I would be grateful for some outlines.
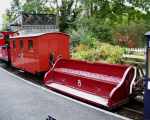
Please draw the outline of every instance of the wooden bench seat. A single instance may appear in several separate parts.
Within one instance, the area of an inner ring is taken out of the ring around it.
[[[84,61],[59,59],[54,65],[53,68],[46,73],[44,80],[45,85],[49,88],[58,91],[62,93],[68,94],[73,97],[81,99],[85,101],[86,100],[100,105],[100,104],[107,107],[112,108],[116,107],[124,103],[128,98],[130,94],[130,87],[133,82],[135,78],[135,74],[134,69],[132,66],[124,65],[119,65],[100,63],[89,63]]]
[[[55,68],[57,69],[53,69],[55,70],[53,71],[60,72],[68,74],[82,77],[89,78],[95,80],[97,80],[111,84],[113,84],[117,85],[120,81],[121,78],[113,76],[105,75],[97,73],[94,73],[86,71],[79,70],[67,68]]]

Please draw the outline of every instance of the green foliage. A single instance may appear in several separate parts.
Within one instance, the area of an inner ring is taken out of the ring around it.
[[[122,56],[126,51],[126,49],[124,48],[122,48],[118,46],[116,46],[109,44],[97,42],[97,45],[96,43],[94,47],[93,45],[93,48],[89,46],[82,44],[81,44],[75,48],[72,54],[72,57],[75,59],[79,59],[91,61],[105,61],[109,63],[121,63]]]
[[[70,28],[74,28],[72,29],[76,28],[76,24],[75,22],[77,18],[78,14],[79,15],[81,11],[81,4],[79,4],[80,2],[80,0],[51,0],[47,3],[49,3],[51,8],[55,9],[56,13],[59,17],[59,27],[61,32],[67,31]]]
[[[94,43],[95,45],[96,38],[95,38],[93,33],[88,31],[89,30],[86,30],[82,28],[80,29],[76,30],[78,31],[72,30],[73,31],[68,31],[71,36],[72,44],[73,48],[74,47],[79,44],[81,44],[79,43],[87,45],[91,47],[93,46]]]
[[[112,28],[111,28],[106,24],[108,23],[101,23],[103,22],[98,19],[94,17],[90,17],[92,18],[83,18],[79,20],[78,25],[78,29],[82,29],[81,28],[85,30],[87,33],[92,33],[95,38],[98,38],[96,39],[102,42],[108,42],[112,43],[113,42],[112,33]]]
[[[12,0],[10,9],[8,9],[6,10],[6,14],[4,15],[3,20],[4,22],[3,23],[5,27],[5,29],[8,24],[9,23],[16,19],[16,18],[18,15],[19,14],[22,12],[28,13],[39,14],[49,14],[54,12],[55,11],[46,5],[47,4],[47,0],[27,0],[23,1],[19,0]]]
[[[114,43],[114,41],[112,33],[112,28],[111,28],[106,24],[102,24],[101,21],[98,20],[93,17],[94,18],[82,18],[78,20],[77,29],[69,29],[68,32],[71,36],[72,40],[72,46],[75,46],[79,44],[79,43],[86,44],[90,44],[91,48],[93,45],[91,44],[95,44],[95,41],[103,42]]]
[[[125,49],[118,46],[114,46],[109,44],[103,44],[102,46],[101,44],[100,50],[99,48],[100,52],[101,58],[105,60],[110,63],[121,63],[121,59],[123,54],[126,52]]]
[[[73,41],[75,37],[76,39],[76,34],[74,34],[75,32],[79,34],[77,36],[81,35],[82,37],[82,32],[77,32],[80,31],[84,31],[84,38],[86,38],[88,43],[89,36],[90,38],[92,33],[92,37],[97,39],[98,41],[102,42],[106,42],[112,44],[118,44],[118,40],[121,39],[115,36],[121,33],[120,37],[129,38],[129,40],[125,40],[127,41],[120,44],[123,46],[134,47],[145,47],[144,42],[145,42],[143,37],[145,32],[149,29],[150,24],[146,21],[150,18],[150,13],[149,15],[145,13],[139,9],[134,7],[135,6],[128,6],[125,4],[125,0],[117,1],[119,0],[105,1],[89,0],[87,1],[83,1],[84,15],[83,17],[79,17],[78,21],[77,19],[76,29],[74,29],[70,32],[69,32],[73,37]],[[78,39],[77,43],[77,45],[79,41]],[[80,39],[82,38],[77,38]]]
[[[149,29],[150,31],[150,26],[149,26],[144,23],[142,22],[144,21],[139,21],[141,22],[131,22],[128,27],[128,36],[133,40],[131,41],[135,42],[137,47],[145,47],[146,43],[145,39],[144,38],[145,31],[146,33]]]
[[[23,0],[25,1],[17,0],[12,0],[11,4],[11,8],[7,10],[11,13],[10,18],[8,21],[10,22],[10,21],[14,20],[19,13],[22,12],[36,14],[52,14],[50,13],[57,14],[59,17],[59,25],[60,31],[64,32],[65,31],[69,28],[74,28],[76,27],[75,22],[76,19],[81,10],[80,3],[79,5],[79,0]],[[7,16],[7,13],[6,14]]]
[[[26,13],[40,14],[44,13],[42,14],[50,13],[54,10],[50,9],[50,8],[44,4],[47,4],[47,0],[29,0],[31,1],[26,1],[21,7],[22,11]]]
[[[85,16],[82,18],[80,18],[76,28],[80,29],[82,27],[87,30],[89,30],[86,32],[92,32],[95,38],[100,41],[103,42],[111,43],[115,44],[118,42],[118,38],[115,37],[116,32],[123,34],[124,37],[131,37],[130,42],[128,41],[124,44],[122,45],[126,46],[131,43],[136,43],[135,45],[131,45],[129,46],[138,47],[144,47],[144,41],[145,43],[143,36],[144,32],[148,30],[147,28],[149,28],[146,26],[150,26],[150,24],[148,21],[150,18],[150,13],[147,8],[148,7],[150,11],[150,5],[149,7],[150,2],[148,2],[144,0],[141,2],[134,1],[129,1],[131,5],[128,5],[126,0],[110,0],[112,1],[105,0],[107,1],[99,0],[100,1],[94,0],[89,0],[83,2],[85,10]],[[142,2],[146,5],[142,7]],[[118,31],[117,29],[119,29],[119,32]]]
[[[3,19],[3,22],[2,31],[6,31],[7,30],[7,26],[9,22],[10,18],[11,17],[7,14],[8,15],[4,14],[2,15]]]
[[[126,38],[125,42],[126,41],[123,45],[125,46],[132,47],[145,47],[146,42],[144,38],[144,33],[148,31],[150,28],[150,26],[144,23],[146,22],[143,21],[140,21],[136,22],[130,22],[128,25],[124,24],[120,24],[116,26],[114,30],[114,34],[120,34],[120,37],[115,39],[122,39]],[[115,37],[117,37],[116,35]]]
[[[67,31],[71,36],[72,41],[71,45],[73,49],[72,56],[74,58],[92,61],[106,61],[112,63],[121,63],[122,54],[126,52],[124,48],[118,46],[116,44],[128,47],[145,47],[144,35],[143,35],[146,31],[150,30],[150,1],[148,0],[89,0],[24,0],[24,2],[20,0],[12,0],[11,8],[7,10],[5,15],[3,15],[3,20],[4,25],[3,30],[7,30],[7,24],[15,18],[19,12],[23,11],[29,13],[55,13],[59,18],[59,27],[61,32]]]
[[[23,0],[25,1],[17,0],[12,0],[11,4],[11,8],[7,11],[3,18],[4,23],[5,25],[3,29],[6,29],[7,24],[16,17],[19,12],[21,11],[29,13],[56,13],[59,17],[59,25],[60,31],[64,32],[68,31],[71,36],[72,40],[72,46],[74,47],[80,44],[84,44],[93,48],[97,42],[106,42],[112,44],[118,44],[118,40],[121,38],[130,38],[124,43],[120,45],[125,46],[129,44],[137,43],[133,47],[144,47],[144,40],[143,36],[144,32],[150,29],[150,21],[149,23],[150,15],[150,1],[146,0],[138,1],[140,0]],[[116,35],[120,34],[119,39]]]
[[[134,22],[139,20],[143,20],[147,22],[147,24],[149,24],[150,14],[150,1],[144,0],[140,1],[122,0],[73,0],[23,0],[25,1],[17,0],[12,0],[11,4],[11,8],[9,9],[10,15],[10,19],[9,21],[15,18],[19,12],[24,11],[22,12],[37,13],[56,13],[59,17],[59,21],[60,31],[68,31],[68,29],[75,29],[76,31],[82,27],[88,30],[88,32],[92,32],[94,35],[94,37],[98,38],[98,40],[110,42],[110,43],[114,40],[112,31],[116,25],[126,23],[127,26],[129,22]],[[127,2],[131,4],[129,6]],[[6,15],[8,15],[7,12]]]

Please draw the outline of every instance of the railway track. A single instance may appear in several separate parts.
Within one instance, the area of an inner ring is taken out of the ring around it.
[[[113,112],[120,115],[127,117],[134,120],[140,120],[144,119],[144,112],[143,114],[144,108],[144,103],[142,102],[140,102],[135,99],[131,99],[128,103],[115,110],[111,111]],[[5,64],[2,62],[0,62],[0,67],[1,67],[10,72],[16,75],[29,81],[40,86],[45,87],[42,84],[42,79],[44,78],[37,76],[39,77],[35,76],[31,75],[33,74],[27,73],[25,72],[9,66]]]
[[[144,104],[142,102],[138,102],[137,100],[132,99],[128,102],[130,103],[125,104],[125,105],[118,109],[116,113],[121,115],[124,116],[125,116],[134,120],[143,120],[144,118],[144,111],[143,113],[144,109]]]

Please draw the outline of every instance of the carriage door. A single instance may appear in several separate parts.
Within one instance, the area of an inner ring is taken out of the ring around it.
[[[19,51],[18,55],[21,67],[24,67],[22,66],[24,63],[24,58],[23,60],[24,56],[24,41],[25,40],[21,39],[19,41]]]

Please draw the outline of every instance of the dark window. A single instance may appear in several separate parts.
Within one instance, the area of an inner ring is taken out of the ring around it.
[[[28,48],[31,49],[33,48],[33,40],[28,40]]]
[[[20,40],[20,48],[23,48],[23,40]]]
[[[4,38],[7,44],[9,43],[9,35],[5,35]]]
[[[0,33],[0,39],[3,39],[3,35],[4,34]]]
[[[17,41],[13,40],[13,48],[16,48],[16,42]]]
[[[54,52],[51,52],[49,57],[49,61],[51,65],[53,65],[55,61],[55,56]]]

